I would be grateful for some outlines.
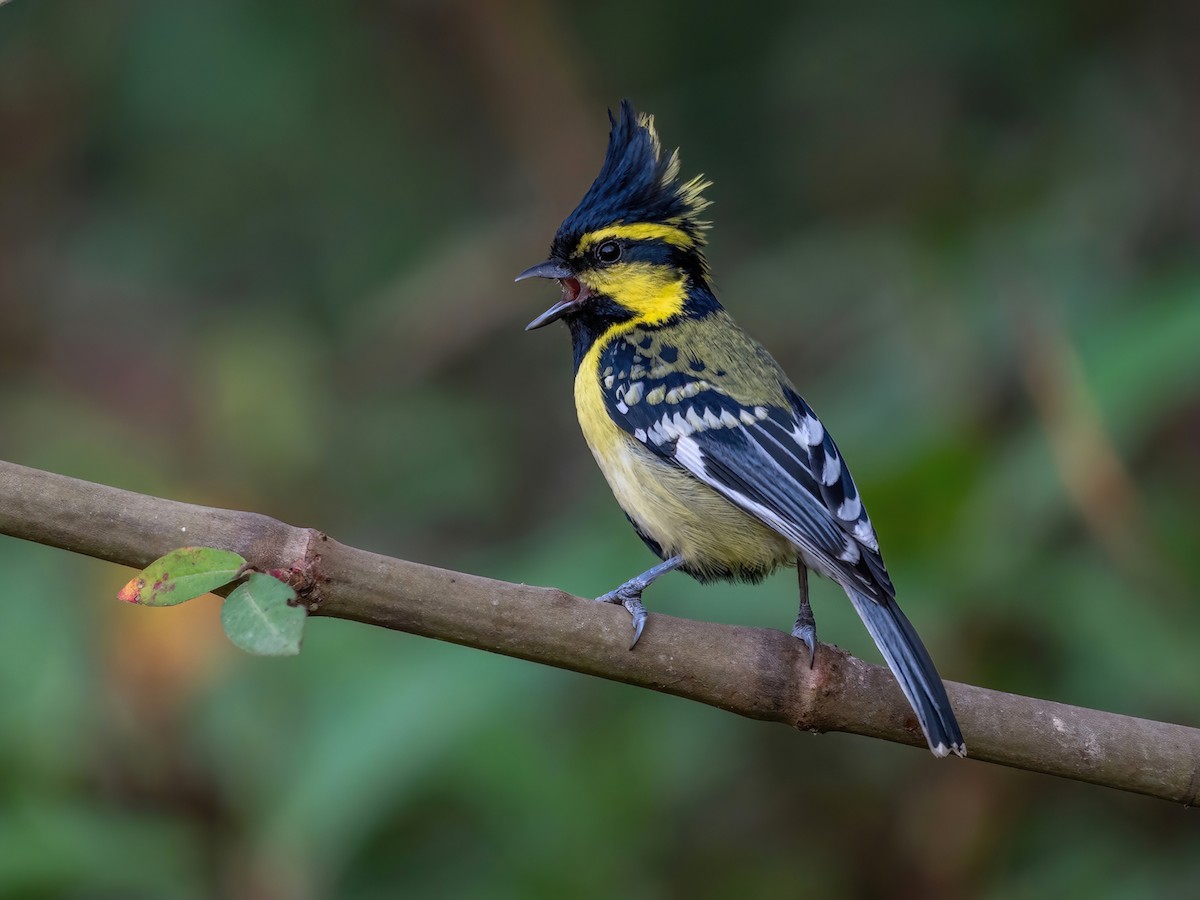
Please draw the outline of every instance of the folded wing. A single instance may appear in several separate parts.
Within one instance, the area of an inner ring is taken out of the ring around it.
[[[657,455],[678,465],[797,546],[805,563],[817,571],[875,598],[894,597],[894,590],[881,558],[875,533],[850,474],[829,434],[801,397],[789,388],[783,392],[787,405],[740,403],[706,380],[673,369],[658,379],[616,383],[605,393],[610,414],[620,426]]]

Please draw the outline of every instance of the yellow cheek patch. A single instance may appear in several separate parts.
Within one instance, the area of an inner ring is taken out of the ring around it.
[[[686,277],[671,269],[644,263],[626,263],[588,272],[583,279],[596,292],[605,295],[636,314],[628,326],[659,324],[682,312],[687,296]]]
[[[580,240],[574,255],[579,256],[585,254],[589,249],[606,240],[615,239],[638,240],[658,240],[685,249],[695,248],[694,240],[682,229],[671,225],[655,223],[636,223],[612,226],[585,234]]]

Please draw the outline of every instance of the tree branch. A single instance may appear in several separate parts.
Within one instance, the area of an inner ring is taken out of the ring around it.
[[[259,569],[301,567],[310,577],[301,594],[318,613],[426,636],[674,694],[752,718],[785,723],[800,730],[849,732],[924,747],[923,736],[891,673],[822,643],[811,670],[802,644],[780,631],[725,626],[652,614],[637,650],[628,651],[629,622],[622,609],[576,598],[560,590],[512,584],[395,559],[339,544],[316,530],[293,527],[259,514],[203,507],[147,496],[0,461],[0,533],[138,568],[180,546],[211,546],[237,551]],[[947,687],[973,759],[1076,779],[1194,806],[1200,794],[1200,729],[1135,718],[948,682]]]

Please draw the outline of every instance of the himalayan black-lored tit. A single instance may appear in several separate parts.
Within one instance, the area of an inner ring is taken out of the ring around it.
[[[935,755],[966,754],[965,744],[939,674],[911,623],[898,606],[873,525],[833,438],[769,353],[737,326],[713,294],[703,251],[704,180],[680,181],[678,152],[664,155],[650,115],[636,114],[627,100],[612,121],[609,145],[599,176],[554,236],[549,259],[523,272],[517,280],[540,277],[559,280],[563,297],[527,326],[531,330],[562,319],[570,330],[574,353],[576,406],[583,434],[612,490],[639,535],[662,562],[598,599],[623,604],[633,617],[635,645],[647,619],[641,592],[660,575],[678,568],[703,582],[719,579],[759,580],[780,566],[799,566],[800,608],[792,633],[815,655],[816,632],[807,590],[807,569],[831,579],[844,589],[897,679]]]

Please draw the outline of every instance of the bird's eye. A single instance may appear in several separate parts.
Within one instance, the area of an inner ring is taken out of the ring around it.
[[[597,247],[595,254],[598,261],[603,264],[608,265],[615,263],[620,259],[622,252],[621,245],[616,241],[610,240],[604,242]]]

